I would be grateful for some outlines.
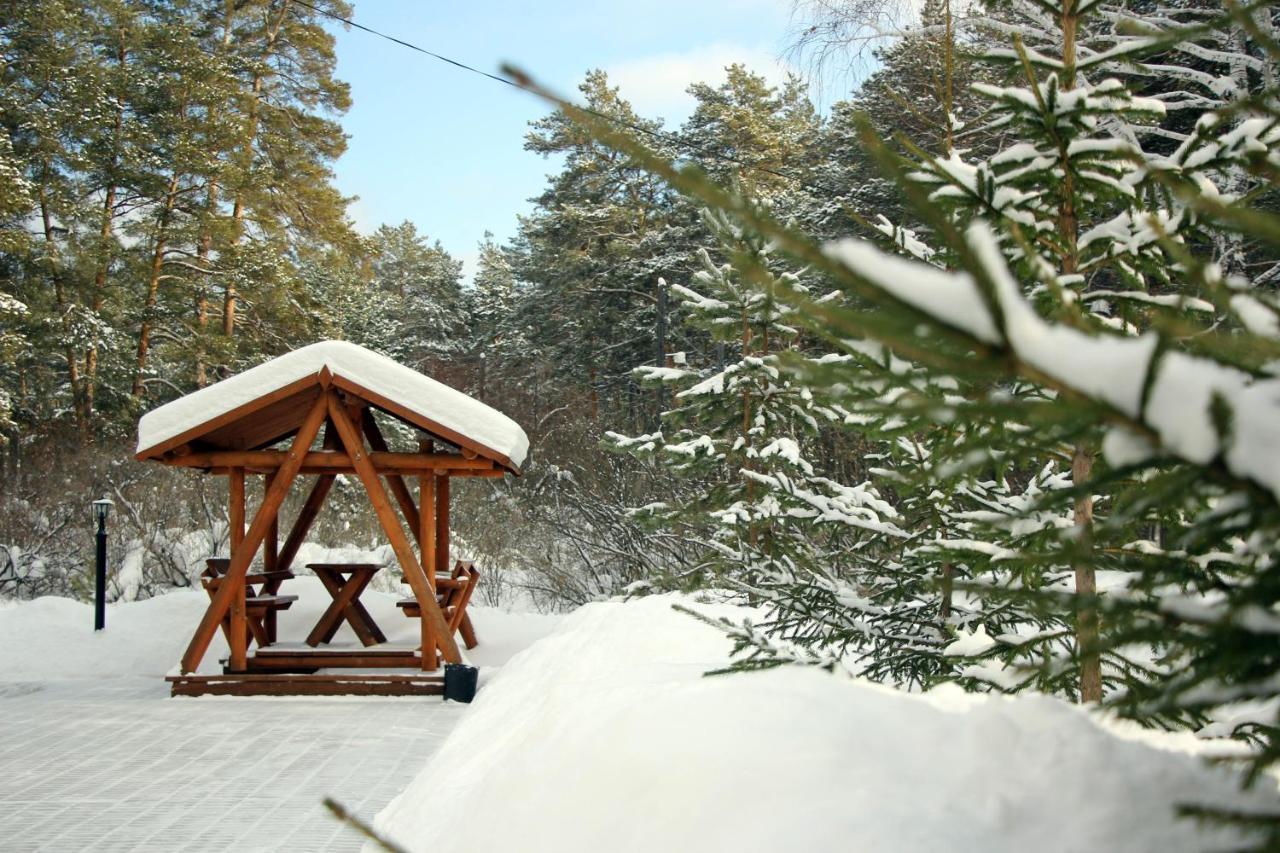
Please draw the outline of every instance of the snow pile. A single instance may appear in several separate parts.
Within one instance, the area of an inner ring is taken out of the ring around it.
[[[107,605],[105,631],[93,632],[93,605],[58,597],[47,597],[25,602],[0,602],[0,682],[136,676],[159,679],[174,670],[210,600],[203,590],[181,590],[145,600]],[[464,653],[469,662],[480,667],[484,675],[551,631],[563,616],[513,612],[472,603],[468,608],[481,645]],[[300,596],[290,609],[280,613],[279,634],[281,645],[301,643],[332,600],[316,577],[304,575],[285,582],[281,593]],[[418,620],[406,618],[394,604],[404,593],[387,594],[366,589],[360,599],[392,643],[415,647],[419,641]],[[220,673],[219,660],[229,653],[221,632],[216,634],[198,669],[203,673]],[[334,639],[333,646],[356,647],[359,641],[345,622]]]
[[[1275,799],[1237,791],[1233,779],[1192,756],[1193,737],[1150,734],[1138,739],[1118,737],[1079,709],[1047,697],[987,698],[945,689],[915,696],[811,670],[785,669],[704,679],[700,673],[724,660],[730,645],[717,631],[671,609],[672,597],[588,605],[566,619],[557,632],[516,657],[481,693],[467,716],[417,779],[378,816],[377,828],[411,850],[635,851],[872,850],[1200,850],[1239,846],[1235,834],[1169,817],[1178,802],[1259,807]]]
[[[107,605],[105,631],[93,631],[93,605],[65,598],[45,597],[23,602],[8,602],[0,612],[0,681],[36,681],[71,678],[115,678],[125,676],[148,676],[160,679],[175,666],[210,600],[203,591],[182,590],[140,601]],[[211,645],[205,661],[214,663],[227,654],[227,646],[219,632]]]
[[[314,375],[326,366],[333,374],[392,401],[507,458],[517,468],[525,461],[529,441],[519,425],[488,405],[378,353],[345,341],[325,341],[305,346],[154,409],[140,419],[137,453],[143,452],[267,394]]]

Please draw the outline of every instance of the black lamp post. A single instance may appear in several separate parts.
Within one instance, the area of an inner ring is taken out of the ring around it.
[[[106,567],[107,559],[107,543],[106,522],[113,504],[111,500],[104,498],[92,502],[93,514],[97,522],[96,547],[95,622],[95,630],[102,630],[105,626]]]

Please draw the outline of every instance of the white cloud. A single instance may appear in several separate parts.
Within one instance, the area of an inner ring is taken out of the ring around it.
[[[355,231],[364,236],[368,236],[378,229],[378,224],[374,223],[362,199],[358,197],[347,206],[347,214]]]
[[[762,48],[723,43],[714,43],[687,51],[659,54],[620,61],[606,67],[611,83],[619,87],[622,96],[631,102],[638,113],[646,117],[662,117],[670,123],[677,123],[692,112],[696,101],[684,91],[691,83],[702,82],[717,85],[725,81],[725,67],[738,62],[777,85],[785,79],[786,67],[773,52]]]
[[[478,270],[479,250],[473,250],[465,252],[450,251],[450,255],[456,259],[462,261],[463,265],[461,277],[461,281],[464,287],[471,287],[474,282],[474,278]]]

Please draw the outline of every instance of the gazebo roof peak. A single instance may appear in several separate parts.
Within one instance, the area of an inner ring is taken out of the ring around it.
[[[297,431],[316,396],[330,384],[442,440],[489,459],[516,472],[524,462],[528,448],[528,437],[516,422],[486,404],[376,352],[346,341],[322,341],[293,351],[170,402],[145,414],[139,422],[138,459],[152,459],[191,441],[218,448],[245,450],[268,445]]]

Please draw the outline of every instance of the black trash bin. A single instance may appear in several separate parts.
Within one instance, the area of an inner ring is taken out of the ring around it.
[[[444,699],[467,703],[472,701],[477,691],[478,669],[470,665],[449,663],[445,665],[444,678]]]

